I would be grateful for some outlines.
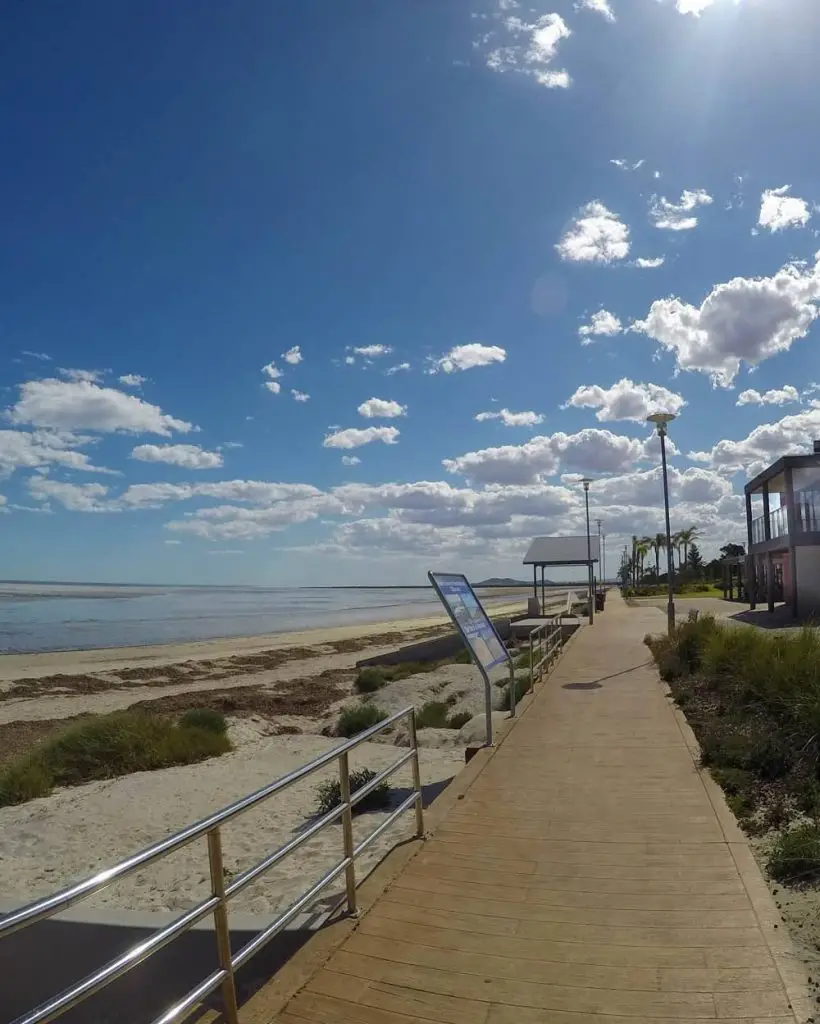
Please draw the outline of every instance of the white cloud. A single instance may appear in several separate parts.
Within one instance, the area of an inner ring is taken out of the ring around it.
[[[393,366],[385,370],[385,375],[391,376],[399,372],[408,371],[412,368],[408,362],[404,362]]]
[[[118,379],[121,384],[125,386],[139,388],[146,382],[147,378],[144,376],[136,374],[126,374],[120,376]]]
[[[139,461],[165,463],[191,469],[209,469],[221,467],[223,463],[223,457],[220,453],[204,450],[199,446],[186,444],[162,445],[145,444],[136,447],[132,450],[131,457]]]
[[[577,10],[586,9],[603,15],[606,20],[610,22],[615,22],[616,18],[608,0],[576,0],[575,6]]]
[[[357,456],[353,456],[343,455],[341,458],[342,465],[350,467],[358,465],[361,463],[361,459]]]
[[[489,346],[479,343],[471,343],[463,345],[456,346],[438,360],[432,360],[428,373],[435,373],[439,371],[449,373],[467,370],[473,368],[504,362],[506,358],[506,351],[498,346]]]
[[[292,365],[297,365],[303,361],[303,357],[299,345],[295,345],[284,353],[282,354],[282,358],[288,363]]]
[[[759,425],[740,441],[721,440],[708,452],[692,452],[687,456],[697,462],[707,462],[715,470],[726,473],[745,471],[750,478],[781,456],[795,454],[807,454],[811,452],[813,438],[820,438],[820,408],[813,408],[783,418],[777,422]]]
[[[644,269],[655,269],[665,264],[665,256],[650,258],[637,258],[634,263],[637,268]]]
[[[629,171],[635,171],[641,168],[646,163],[645,159],[640,159],[633,163],[624,159],[610,159],[609,163],[622,170]],[[593,4],[596,0],[592,0]]]
[[[638,461],[646,459],[649,455],[644,442],[595,428],[588,428],[572,435],[561,432],[548,436],[536,436],[522,445],[509,445],[467,453],[456,458],[442,460],[448,473],[461,474],[475,482],[502,484],[532,484],[556,473],[560,466],[569,471],[612,473],[628,470]]]
[[[260,537],[286,529],[291,525],[316,519],[321,515],[338,514],[344,510],[341,502],[331,496],[320,494],[316,497],[283,502],[268,507],[246,508],[229,505],[198,509],[182,520],[175,520],[166,524],[166,528],[175,532],[189,533],[209,539],[243,539]]]
[[[503,27],[506,32],[509,42],[490,51],[486,56],[486,65],[490,70],[501,73],[510,72],[523,74],[534,78],[537,83],[548,88],[568,88],[572,81],[566,70],[554,70],[552,65],[559,43],[570,36],[571,32],[561,16],[553,13],[543,15],[531,24],[516,16],[508,16],[503,21]]]
[[[75,450],[92,442],[92,438],[59,431],[37,430],[32,432],[20,430],[0,430],[0,477],[6,476],[19,468],[36,468],[55,465],[71,470],[115,475],[115,471],[91,463],[88,454]]]
[[[407,407],[394,401],[375,398],[370,398],[359,405],[357,410],[360,415],[367,418],[394,418],[406,415]]]
[[[281,386],[279,382],[283,375],[282,371],[276,366],[274,362],[271,362],[262,367],[262,373],[268,378],[264,383],[264,387],[270,392],[278,395],[281,391]]]
[[[812,216],[808,203],[803,199],[788,194],[791,187],[787,185],[780,188],[764,191],[761,197],[761,206],[758,223],[760,227],[767,228],[773,233],[791,227],[802,227],[806,225]]]
[[[307,402],[310,398],[310,395],[304,392],[295,389],[291,389],[291,394],[294,400],[301,403]]]
[[[174,418],[162,412],[160,408],[136,396],[86,381],[61,381],[54,378],[26,382],[20,386],[20,399],[8,412],[10,421],[70,431],[84,429],[102,432],[150,433],[168,436],[174,431],[186,433],[194,429],[191,423]]]
[[[660,299],[653,303],[645,320],[635,322],[630,329],[647,334],[675,355],[679,370],[695,370],[710,374],[715,384],[726,387],[731,385],[743,361],[752,367],[778,353],[788,351],[795,340],[805,336],[817,315],[816,303],[820,297],[820,271],[817,266],[808,269],[795,265],[787,265],[770,278],[739,278],[717,285],[698,308],[675,298]]]
[[[630,251],[629,227],[620,220],[618,215],[609,210],[602,202],[595,200],[582,207],[568,230],[556,247],[562,259],[577,262],[589,262],[608,263],[625,259]]]
[[[240,549],[212,549],[207,552],[209,555],[224,556],[242,555],[244,552]]]
[[[653,384],[637,384],[626,377],[607,389],[596,385],[579,387],[562,408],[572,407],[597,409],[596,418],[600,421],[630,420],[640,422],[644,421],[648,415],[657,412],[667,412],[677,415],[687,403],[683,397],[661,386]]]
[[[380,344],[373,344],[368,346],[354,347],[353,352],[361,356],[366,359],[371,359],[378,358],[391,353],[393,351],[392,347]],[[352,357],[347,357],[346,362],[354,362]]]
[[[165,539],[164,542],[165,545],[179,545],[182,543],[180,540],[171,538],[172,539]]]
[[[624,329],[618,317],[606,310],[601,309],[592,316],[590,324],[581,326],[578,332],[583,345],[591,344],[591,336],[613,336],[621,333]]]
[[[359,447],[376,441],[380,441],[386,444],[395,444],[400,433],[396,427],[368,427],[363,429],[353,428],[341,430],[326,436],[323,442],[323,447],[349,449]]]
[[[544,419],[543,414],[538,414],[533,411],[526,411],[515,413],[504,408],[497,412],[481,412],[474,417],[477,422],[482,422],[492,420],[499,420],[507,427],[531,427],[542,423]]]
[[[354,365],[356,361],[354,357],[349,355],[345,357],[345,363],[348,365]]]
[[[741,392],[736,403],[737,406],[756,404],[781,405],[801,401],[801,396],[797,389],[790,385],[786,385],[780,389],[772,389],[762,393],[752,389]]]
[[[104,375],[102,371],[96,370],[89,370],[66,368],[58,368],[58,372],[61,376],[70,381],[78,381],[95,383],[99,383],[102,379]]]
[[[30,493],[35,500],[42,501],[54,500],[70,511],[93,512],[105,512],[111,510],[105,500],[108,490],[106,486],[97,483],[77,484],[56,481],[44,476],[37,475],[28,479],[27,486]]]
[[[224,481],[178,484],[164,482],[131,485],[117,500],[119,505],[126,508],[160,507],[170,501],[190,500],[195,497],[201,497],[240,502],[263,506],[286,502],[301,501],[320,497],[323,493],[312,485],[236,479]]]
[[[51,356],[45,353],[26,350],[22,350],[22,355],[35,359],[39,361],[51,361]]]
[[[713,204],[713,198],[704,190],[683,190],[679,203],[675,204],[664,197],[652,196],[650,203],[650,216],[656,228],[663,230],[680,231],[691,230],[698,226],[698,218],[692,214],[699,207]]]

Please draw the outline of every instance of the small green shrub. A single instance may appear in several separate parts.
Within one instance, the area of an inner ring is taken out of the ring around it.
[[[530,652],[528,648],[526,648],[513,663],[516,668],[529,669],[530,665]]]
[[[75,786],[89,781],[107,779],[137,772],[195,763],[232,750],[227,734],[197,725],[175,724],[164,717],[141,711],[122,711],[93,718],[68,728],[0,772],[0,806],[21,803],[33,798],[48,795],[55,786]]]
[[[439,701],[431,701],[424,704],[416,713],[416,726],[419,729],[432,728],[446,728],[448,724],[449,705],[445,702]]]
[[[317,804],[316,813],[320,816],[326,814],[341,803],[341,789],[339,779],[334,779],[321,783],[316,789]],[[383,781],[353,807],[353,814],[383,809],[390,806],[390,788],[387,781]],[[350,773],[349,779],[351,796],[360,789],[375,778],[377,773],[369,769],[365,768]]]
[[[514,682],[516,703],[518,703],[529,690],[530,686],[529,674],[517,675]],[[508,683],[503,692],[500,710],[505,711],[511,710],[510,705],[510,687]]]
[[[782,882],[801,882],[806,884],[820,880],[820,826],[812,824],[801,826],[783,834],[776,841],[771,851],[767,867],[772,878]]]
[[[713,778],[728,796],[734,796],[738,795],[749,789],[754,784],[754,777],[750,772],[736,768],[725,768],[713,767],[710,772]]]
[[[360,669],[358,674],[354,683],[354,690],[361,694],[372,693],[377,691],[386,685],[387,681],[384,671],[381,667],[371,666]]]
[[[461,729],[467,722],[471,720],[473,716],[469,712],[465,711],[451,715],[447,720],[447,727],[451,729]]]
[[[362,704],[345,708],[340,715],[337,724],[337,734],[343,737],[351,737],[375,725],[388,717],[384,711],[372,704]]]
[[[223,736],[227,731],[227,723],[225,717],[217,711],[207,708],[193,708],[185,712],[178,721],[181,728],[199,728]]]
[[[470,652],[464,647],[452,660],[454,664],[472,664],[472,658]]]

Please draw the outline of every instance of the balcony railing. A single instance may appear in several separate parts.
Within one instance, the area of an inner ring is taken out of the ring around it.
[[[769,536],[766,535],[766,519],[765,515],[753,520],[751,525],[752,533],[752,543],[757,544],[763,543],[769,539],[775,539],[788,536],[789,532],[787,509],[784,505],[770,511],[769,516]],[[820,495],[816,500],[815,495],[795,494],[795,513],[796,529],[798,533],[820,531]]]

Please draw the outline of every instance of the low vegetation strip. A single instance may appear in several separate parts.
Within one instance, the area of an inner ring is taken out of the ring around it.
[[[196,763],[232,750],[225,719],[215,711],[191,709],[177,723],[164,717],[140,711],[127,711],[99,716],[75,724],[40,744],[29,753],[7,764],[0,772],[0,806],[7,806],[49,795],[55,787],[79,785],[90,781],[113,778],[135,772]]]
[[[810,627],[793,636],[721,624],[709,616],[681,624],[671,637],[646,637],[647,643],[678,705],[682,708],[700,744],[702,762],[721,786],[742,827],[751,835],[771,834],[767,869],[773,877],[785,883],[800,884],[820,881],[820,635]]]

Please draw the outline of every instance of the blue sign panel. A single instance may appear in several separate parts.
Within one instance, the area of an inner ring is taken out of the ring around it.
[[[477,663],[486,671],[502,663],[508,662],[509,657],[505,647],[469,583],[464,575],[436,573],[430,572],[428,577],[471,651]]]

